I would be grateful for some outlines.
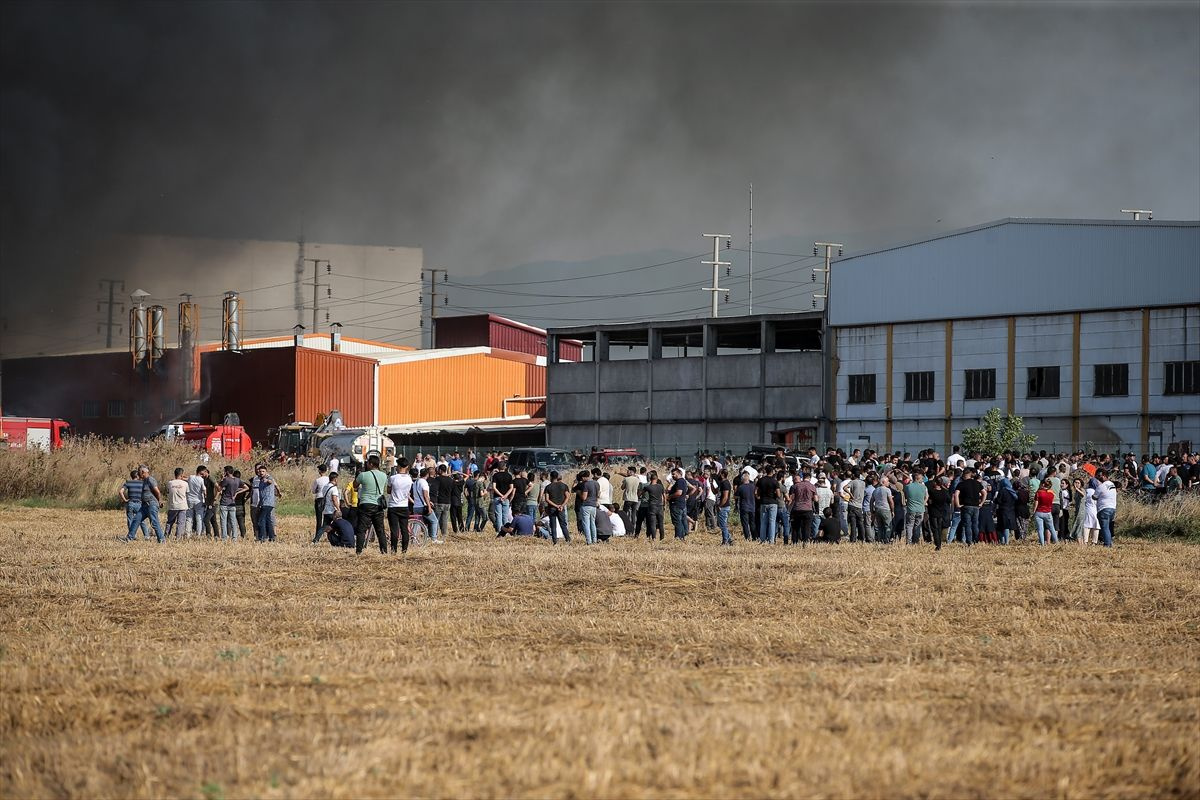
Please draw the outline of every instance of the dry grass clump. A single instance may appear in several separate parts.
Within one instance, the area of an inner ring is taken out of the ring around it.
[[[1154,503],[1143,503],[1133,499],[1131,495],[1122,493],[1118,501],[1117,521],[1119,533],[1136,536],[1171,537],[1200,540],[1200,495],[1193,493],[1179,493]]]
[[[468,535],[397,558],[305,546],[307,521],[286,517],[277,545],[209,541],[120,544],[121,513],[0,508],[0,742],[0,796],[7,797],[894,797],[1196,797],[1200,788],[1199,546],[1171,542],[1122,542],[1117,549],[1030,546],[961,548],[826,546],[801,549],[743,544],[722,551],[710,533],[681,544],[625,540],[594,548]]]
[[[201,461],[201,452],[189,444],[159,439],[133,445],[96,437],[70,438],[63,448],[49,452],[38,450],[0,450],[0,500],[28,500],[53,501],[66,506],[96,509],[119,506],[117,491],[138,464],[148,464],[161,487],[172,478],[175,467],[181,467],[190,475]],[[316,471],[273,464],[272,471],[289,498],[308,497],[308,487]],[[267,452],[257,451],[244,458],[233,459],[213,455],[208,467],[216,478],[225,464],[231,464],[241,471],[244,479],[250,480],[255,462],[266,459]]]

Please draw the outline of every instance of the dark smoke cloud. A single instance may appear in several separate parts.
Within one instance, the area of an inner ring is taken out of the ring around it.
[[[944,230],[1006,216],[1112,217],[1130,204],[1152,206],[1161,218],[1200,217],[1200,10],[1196,3],[1100,5],[693,4],[9,3],[0,10],[2,225],[5,315],[19,315],[12,277],[34,298],[95,287],[81,256],[93,239],[121,232],[292,240],[302,228],[310,240],[424,246],[427,262],[467,277],[538,260],[579,260],[667,248],[689,253],[704,248],[700,234],[718,226],[742,237],[747,182],[755,182],[758,236],[845,235],[864,241],[902,231]]]

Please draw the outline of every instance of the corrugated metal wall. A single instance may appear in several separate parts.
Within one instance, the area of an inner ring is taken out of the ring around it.
[[[833,326],[855,326],[901,322],[1176,305],[1200,302],[1200,222],[1008,220],[922,242],[837,260],[832,269],[830,319]]]
[[[503,321],[492,319],[489,324],[489,340],[490,346],[506,350],[534,355],[546,355],[546,336],[511,325]]]
[[[346,425],[351,427],[369,425],[373,422],[375,360],[347,354],[316,350],[307,347],[295,350],[295,412],[297,420],[312,421],[317,415],[335,408],[340,409]]]
[[[479,354],[461,356],[382,365],[380,369],[380,424],[393,425],[435,421],[498,418],[502,416],[502,399],[516,396],[545,395],[545,368],[519,360]],[[529,404],[510,405],[510,412],[515,415],[529,414],[538,409]]]

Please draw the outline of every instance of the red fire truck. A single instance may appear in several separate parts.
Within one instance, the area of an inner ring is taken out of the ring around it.
[[[38,449],[47,450],[58,449],[63,446],[63,440],[70,432],[70,424],[64,420],[47,418],[9,417],[0,418],[0,447],[7,447],[13,449]]]
[[[186,429],[174,438],[178,441],[183,441],[216,454],[231,458],[250,454],[252,447],[252,441],[241,425],[198,425],[193,428]]]

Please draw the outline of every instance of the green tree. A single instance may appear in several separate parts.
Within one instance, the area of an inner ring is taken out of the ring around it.
[[[992,408],[981,418],[979,427],[964,429],[962,439],[962,448],[968,452],[995,454],[1007,451],[1026,452],[1037,442],[1037,436],[1024,432],[1024,423],[1021,417],[1013,415],[1003,416],[999,408]]]

